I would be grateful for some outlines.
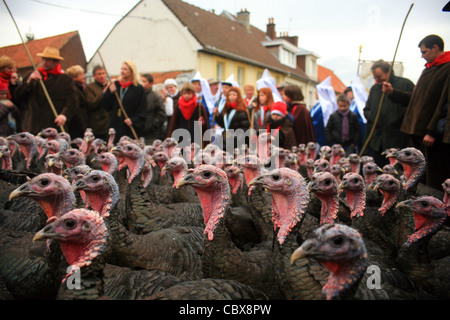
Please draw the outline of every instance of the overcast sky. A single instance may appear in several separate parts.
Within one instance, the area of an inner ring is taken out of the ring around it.
[[[288,0],[271,1],[265,0],[185,0],[189,3],[206,10],[214,9],[217,15],[224,10],[234,14],[244,8],[250,12],[250,23],[264,32],[269,18],[274,18],[277,33],[286,32],[299,37],[299,47],[312,51],[320,55],[319,64],[331,69],[348,85],[356,74],[360,44],[362,45],[361,60],[374,60],[383,59],[392,61],[403,21],[412,3],[414,6],[408,18],[395,61],[403,62],[405,68],[404,76],[416,83],[425,63],[417,46],[419,41],[428,34],[438,34],[443,38],[448,50],[450,43],[450,12],[442,12],[442,8],[449,0],[418,0],[414,1],[396,0],[320,0],[310,1]],[[6,0],[22,34],[32,31],[37,39],[77,30],[79,31],[88,61],[100,44],[120,18],[136,5],[140,0]],[[0,5],[0,29],[2,33],[0,40],[0,46],[20,43],[20,39],[3,2]]]

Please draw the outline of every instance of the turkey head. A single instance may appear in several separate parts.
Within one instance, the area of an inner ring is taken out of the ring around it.
[[[177,183],[177,187],[184,185],[191,185],[197,193],[202,206],[206,228],[204,233],[208,235],[208,239],[212,240],[214,236],[213,232],[218,223],[224,216],[225,212],[229,207],[231,199],[229,183],[226,174],[223,170],[212,165],[200,165],[194,169],[190,169],[187,174]]]
[[[327,284],[322,288],[327,300],[343,298],[346,295],[353,294],[361,279],[368,265],[367,258],[368,257],[365,245],[359,233],[354,229],[348,226],[339,224],[325,224],[315,230],[312,237],[306,240],[299,248],[295,250],[291,257],[291,263],[300,258],[308,257],[312,257],[316,259],[326,267],[330,272]]]
[[[75,208],[76,204],[76,200],[69,181],[62,176],[51,173],[44,173],[35,177],[14,190],[9,197],[10,200],[22,196],[28,197],[36,201],[40,205],[47,215],[49,219],[54,216],[59,216],[64,213]]]
[[[299,172],[288,168],[279,168],[261,175],[249,182],[250,186],[258,185],[270,191],[272,195],[272,218],[275,229],[279,229],[277,237],[279,244],[282,245],[284,241],[294,226],[301,221],[309,204],[310,196],[307,190],[307,186],[306,182]]]
[[[432,196],[420,196],[422,197],[413,198],[403,201],[397,204],[397,207],[405,207],[410,209],[413,211],[415,220],[415,232],[409,236],[405,244],[407,246],[408,246],[429,235],[436,233],[444,224],[446,217],[445,207],[442,201]]]

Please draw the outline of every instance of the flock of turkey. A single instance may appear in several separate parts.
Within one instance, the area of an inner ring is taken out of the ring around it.
[[[360,157],[355,154],[345,157],[341,145],[317,149],[314,142],[286,150],[271,145],[268,137],[261,134],[259,148],[255,153],[244,146],[230,155],[210,143],[203,149],[194,144],[181,149],[173,139],[157,140],[151,145],[125,137],[114,145],[114,130],[110,131],[110,141],[97,140],[89,129],[83,139],[73,139],[48,127],[37,135],[24,132],[0,139],[0,300],[14,299],[225,300],[414,299],[450,299],[450,178],[443,182],[443,190],[430,189],[419,182],[426,164],[420,151],[413,148],[385,150],[391,164],[380,169],[370,157]]]

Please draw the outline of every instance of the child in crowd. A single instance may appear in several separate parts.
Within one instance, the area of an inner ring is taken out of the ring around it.
[[[283,102],[280,101],[273,104],[271,108],[270,117],[268,121],[267,128],[267,132],[272,134],[272,136],[276,138],[278,137],[279,147],[285,149],[291,150],[292,147],[297,145],[295,134],[292,123],[287,117],[287,105]]]
[[[196,95],[194,85],[188,81],[182,87],[181,92],[181,96],[178,101],[178,105],[174,105],[173,113],[168,128],[167,137],[171,137],[174,130],[179,129],[185,129],[190,135],[190,141],[194,143],[195,121],[201,121],[202,130],[201,134],[203,135],[208,128],[208,122],[207,124],[208,115],[205,108]],[[198,137],[199,141],[203,140],[203,137]],[[179,139],[179,142],[183,141]]]
[[[357,146],[359,142],[361,132],[359,118],[356,114],[349,109],[350,105],[350,102],[346,94],[340,94],[337,99],[338,110],[331,114],[327,123],[325,130],[325,135],[328,145],[341,144],[344,149],[347,156],[352,153],[358,153]]]

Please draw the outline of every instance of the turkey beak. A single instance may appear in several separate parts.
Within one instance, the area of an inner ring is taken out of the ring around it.
[[[292,265],[297,259],[304,258],[312,254],[312,250],[313,252],[316,247],[316,240],[314,239],[307,239],[300,247],[295,250],[291,256],[290,261]]]
[[[75,191],[82,190],[84,186],[85,186],[84,181],[83,179],[80,179],[76,181],[72,186],[73,191]]]
[[[29,194],[31,192],[29,188],[29,184],[28,183],[24,183],[19,187],[12,191],[9,197],[9,201],[10,201],[15,198]]]
[[[60,236],[60,234],[54,231],[54,227],[52,223],[48,224],[42,229],[35,234],[32,240],[33,242],[47,240],[45,239],[59,238]]]
[[[167,162],[161,170],[161,176],[164,176],[166,172],[169,168],[169,164]]]
[[[261,176],[256,177],[253,179],[248,183],[248,187],[255,186],[259,186],[257,185],[263,186],[265,185],[264,180],[264,176],[260,175]]]
[[[309,192],[313,192],[318,190],[317,188],[317,184],[314,182],[312,181],[308,183],[307,188]]]
[[[399,152],[396,151],[392,152],[386,152],[386,153],[385,157],[388,158],[392,157],[395,158],[397,157],[398,153]]]
[[[345,190],[348,186],[348,182],[347,180],[343,180],[343,182],[342,180],[338,187],[338,190]]]
[[[180,186],[187,185],[191,184],[194,180],[194,175],[190,173],[188,173],[180,180],[178,182],[176,186],[176,188],[179,188]]]
[[[411,208],[411,206],[413,202],[413,200],[411,199],[409,199],[398,203],[396,206],[396,208],[404,207],[405,208]]]

